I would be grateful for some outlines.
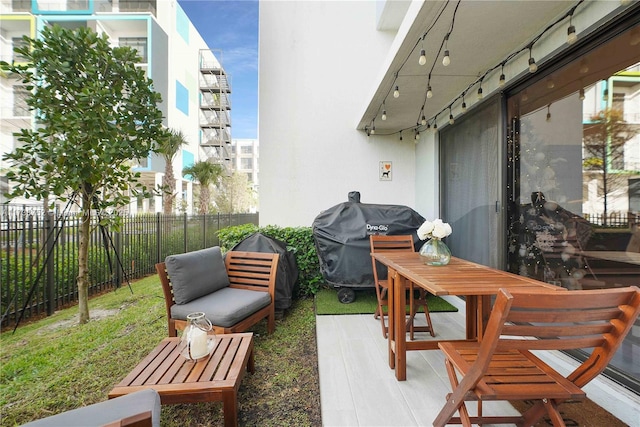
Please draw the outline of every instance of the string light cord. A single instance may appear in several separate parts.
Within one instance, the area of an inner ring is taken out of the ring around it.
[[[458,100],[462,98],[471,88],[479,84],[481,85],[484,79],[496,69],[501,68],[514,58],[520,56],[523,52],[530,51],[535,43],[541,39],[545,34],[568,17],[572,17],[576,10],[585,0],[579,0],[569,11],[548,26],[528,43],[526,46],[510,54],[502,61],[498,64],[487,70],[483,74],[480,78],[472,83],[453,100],[452,103],[440,110],[434,117],[439,116]],[[411,127],[408,129],[412,129],[415,127]],[[428,120],[434,119],[432,117]]]

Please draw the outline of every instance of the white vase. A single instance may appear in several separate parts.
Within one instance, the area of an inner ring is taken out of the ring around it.
[[[419,253],[426,265],[439,266],[447,265],[450,261],[451,257],[451,253],[448,247],[441,239],[435,238],[430,238],[421,248]]]

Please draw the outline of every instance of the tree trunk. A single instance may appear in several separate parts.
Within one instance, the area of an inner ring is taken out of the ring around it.
[[[168,215],[173,213],[173,208],[175,197],[175,188],[176,184],[171,159],[165,159],[166,164],[165,169],[165,174],[163,177],[163,186],[166,190],[163,197],[163,212]]]
[[[90,282],[88,264],[88,253],[90,237],[91,197],[92,196],[83,191],[82,198],[82,213],[79,234],[78,267],[79,267],[77,281],[78,293],[79,323],[82,324],[89,322],[88,290]]]
[[[200,203],[199,210],[200,214],[207,214],[208,212],[210,201],[210,191],[208,185],[201,185],[200,192]]]

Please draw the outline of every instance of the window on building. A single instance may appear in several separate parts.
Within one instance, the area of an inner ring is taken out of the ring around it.
[[[253,168],[253,158],[241,158],[241,169],[246,170],[254,169]]]
[[[13,105],[13,112],[14,116],[19,117],[30,116],[29,108],[27,104],[27,98],[29,97],[30,93],[25,86],[15,85],[13,88],[13,96],[14,100]]]
[[[12,45],[14,50],[15,49],[21,47],[27,46],[28,44],[23,38],[19,37],[14,37],[10,40],[12,40]],[[13,60],[16,62],[25,62],[28,60],[22,55],[18,54],[13,51]]]
[[[122,47],[128,47],[132,48],[137,51],[138,55],[141,59],[142,63],[148,63],[147,48],[147,37],[119,37],[119,45]]]
[[[31,10],[31,0],[12,0],[11,3],[13,12],[30,12]]]
[[[244,154],[252,154],[253,152],[253,146],[251,145],[245,145],[241,146],[241,153]]]

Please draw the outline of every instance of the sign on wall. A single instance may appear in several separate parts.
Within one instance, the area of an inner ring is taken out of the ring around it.
[[[380,168],[379,175],[380,173],[379,178],[381,181],[391,181],[392,179],[392,162],[390,161],[380,161],[379,164],[379,170]]]

